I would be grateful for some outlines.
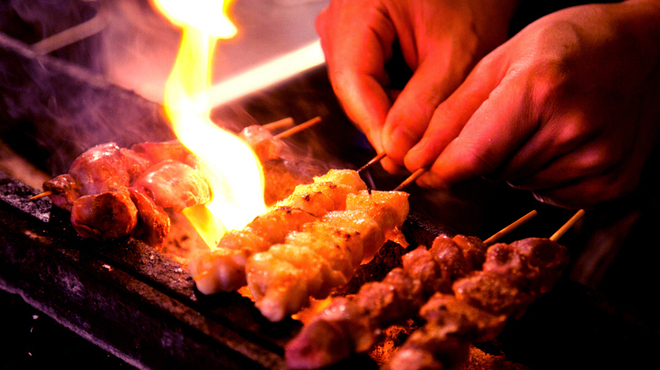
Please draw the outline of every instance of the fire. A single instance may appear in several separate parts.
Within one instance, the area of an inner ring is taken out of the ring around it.
[[[173,129],[179,140],[198,157],[212,188],[212,200],[204,205],[188,208],[183,212],[210,247],[214,248],[226,230],[242,228],[257,215],[266,211],[264,200],[264,176],[259,160],[249,146],[234,134],[221,128],[210,120],[211,107],[207,99],[199,99],[211,84],[211,67],[216,43],[219,38],[230,38],[238,32],[226,14],[229,2],[208,0],[183,1],[177,0],[153,0],[154,6],[174,24],[182,28],[181,45],[173,68],[165,87],[164,106]]]

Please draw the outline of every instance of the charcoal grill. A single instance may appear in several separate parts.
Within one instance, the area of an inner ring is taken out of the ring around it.
[[[20,295],[26,302],[88,340],[137,368],[189,368],[284,369],[283,347],[302,326],[292,318],[275,324],[265,320],[246,298],[237,293],[204,296],[197,293],[184,265],[133,238],[106,242],[80,239],[70,225],[67,213],[53,207],[48,199],[29,200],[38,190],[0,172],[0,288],[10,293]],[[24,159],[51,175],[64,173],[73,159],[88,147],[113,140],[125,147],[140,141],[160,141],[174,138],[159,105],[105,81],[84,66],[54,57],[38,55],[24,42],[0,32],[0,101],[1,139]],[[632,322],[590,289],[567,280],[531,308],[522,319],[511,324],[496,341],[478,345],[503,368],[551,368],[608,363],[602,353],[609,351],[620,361],[644,358],[658,343],[657,336]],[[291,144],[304,149],[307,156],[331,165],[356,168],[375,155],[361,134],[350,125],[334,98],[322,66],[280,85],[215,110],[212,118],[218,122],[269,122],[288,116],[299,122],[318,115],[326,122],[305,133]],[[412,211],[403,229],[412,248],[419,244],[427,245],[436,234],[459,232],[486,236],[534,207],[541,210],[540,221],[519,230],[518,236],[547,235],[566,218],[567,212],[545,207],[490,184],[479,182],[466,187],[466,194],[438,194],[411,188]],[[375,168],[371,175],[377,188],[392,189],[403,177],[385,175]],[[377,364],[366,355],[354,356],[335,367],[358,366],[377,369]],[[381,278],[385,271],[374,269],[362,273],[353,288],[365,280]],[[507,207],[491,198],[475,197],[474,194],[505,194]],[[386,252],[397,248],[388,244]],[[310,141],[321,145],[307,146]]]

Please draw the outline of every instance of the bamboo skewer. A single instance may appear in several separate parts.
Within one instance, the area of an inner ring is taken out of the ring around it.
[[[293,118],[289,117],[282,119],[262,125],[262,128],[271,131],[284,127],[290,126],[294,124],[294,122]]]
[[[52,192],[50,191],[46,191],[39,194],[33,196],[28,199],[31,200],[35,200],[44,197],[52,195]]]
[[[386,153],[385,152],[381,152],[368,162],[357,170],[358,173],[362,171],[367,168],[383,159],[386,155]]]
[[[550,240],[555,242],[569,230],[584,214],[586,212],[582,209],[578,210],[574,216],[573,216],[559,229],[549,238]]]
[[[418,169],[414,172],[406,179],[399,185],[393,191],[397,191],[401,190],[415,181],[425,173],[428,169],[428,167],[423,167]]]
[[[537,210],[533,210],[528,213],[514,222],[504,228],[491,236],[487,239],[482,242],[488,246],[492,244],[521,225],[537,215]]]
[[[82,40],[104,30],[109,25],[110,21],[106,9],[105,11],[102,7],[95,16],[89,20],[44,39],[32,45],[33,50],[40,55],[45,55],[66,46]]]
[[[292,128],[282,132],[274,136],[275,139],[279,139],[290,136],[313,126],[321,122],[321,117],[316,117],[311,119],[299,125],[295,126]]]

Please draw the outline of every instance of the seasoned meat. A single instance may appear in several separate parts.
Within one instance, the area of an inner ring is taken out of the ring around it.
[[[108,191],[121,189],[130,185],[132,181],[149,167],[151,163],[145,158],[127,149],[119,148],[116,143],[108,143],[93,147],[85,152],[75,159],[70,168],[69,173],[75,180],[80,190],[80,195],[93,195]]]
[[[114,191],[108,191],[100,194],[83,196],[79,198],[74,202],[71,213],[71,221],[78,234],[86,238],[93,238],[102,240],[113,239],[127,236],[131,234],[137,223],[137,209],[131,198],[127,188]]]
[[[137,209],[137,224],[133,234],[137,238],[142,240],[149,245],[160,245],[169,233],[171,224],[169,216],[162,207],[156,205],[154,201],[143,193],[133,188],[128,188],[131,198]]]
[[[259,125],[253,125],[245,127],[238,136],[246,142],[252,149],[261,161],[265,161],[282,157],[282,152],[288,148],[281,140],[275,139],[270,130],[266,129]]]
[[[472,342],[478,342],[493,339],[502,331],[508,315],[497,315],[478,308],[450,294],[437,293],[428,300],[422,307],[419,312],[421,317],[434,326],[447,325],[451,324],[456,326],[461,336]]]
[[[172,160],[164,160],[147,169],[134,183],[134,187],[146,194],[155,201],[156,204],[164,208],[170,208],[177,212],[179,212],[186,208],[199,204],[203,204],[207,202],[211,199],[211,194],[209,184],[202,174],[193,168],[183,163]]]
[[[80,190],[74,178],[68,174],[63,174],[48,180],[43,184],[43,190],[46,192],[51,192],[50,196],[49,196],[54,205],[70,212],[76,199],[80,197]]]

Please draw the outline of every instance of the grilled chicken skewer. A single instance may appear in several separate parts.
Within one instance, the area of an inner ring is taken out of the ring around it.
[[[189,264],[190,273],[194,280],[198,290],[204,294],[211,294],[222,291],[228,292],[236,290],[247,284],[245,270],[247,260],[254,254],[266,251],[276,244],[283,243],[290,232],[297,231],[305,224],[316,220],[329,212],[346,208],[346,195],[367,189],[355,170],[330,170],[325,175],[314,178],[314,183],[299,185],[290,196],[279,202],[263,215],[258,216],[243,229],[230,231],[223,236],[215,249],[204,252],[192,258]]]
[[[423,369],[451,369],[468,360],[470,343],[496,338],[503,328],[505,321],[510,317],[519,317],[536,297],[548,291],[557,280],[568,262],[568,252],[566,248],[549,239],[541,238],[528,238],[509,244],[495,244],[488,249],[483,269],[457,280],[452,288],[454,294],[436,294],[420,309],[420,315],[426,320],[426,324],[413,333],[383,368],[400,370]]]
[[[303,225],[301,231],[290,233],[284,243],[273,246],[268,251],[256,254],[249,259],[246,266],[247,282],[257,307],[265,317],[272,321],[280,321],[286,316],[297,312],[307,304],[310,297],[325,299],[334,288],[347,283],[351,279],[356,268],[365,260],[370,260],[384,243],[387,235],[401,227],[407,216],[409,208],[407,192],[389,192],[363,191],[357,194],[348,194],[346,201],[346,210],[331,212],[316,221]]]
[[[137,144],[129,149],[118,147],[116,143],[101,144],[89,149],[74,160],[67,174],[57,176],[45,182],[43,186],[44,192],[31,198],[36,199],[48,195],[55,206],[71,212],[71,222],[80,236],[104,240],[122,237],[134,234],[152,245],[159,244],[169,232],[170,222],[166,209],[178,212],[185,208],[208,202],[211,196],[209,185],[197,166],[197,158],[177,140],[163,142],[148,142]],[[287,119],[264,127],[257,125],[246,127],[239,135],[253,145],[263,161],[280,154],[285,147],[279,138],[301,131],[300,126],[309,127],[321,121],[318,117],[275,136],[267,129],[276,129],[293,120]]]
[[[502,329],[506,320],[511,317],[515,318],[521,316],[529,305],[539,296],[549,291],[560,277],[569,260],[569,251],[556,241],[584,215],[584,210],[580,210],[548,239],[542,238],[527,238],[510,244],[498,243],[488,249],[483,269],[456,281],[452,288],[454,295],[436,294],[420,309],[420,315],[426,320],[426,324],[410,336],[404,344],[383,367],[384,370],[449,369],[454,368],[468,359],[470,343],[496,338]]]
[[[130,149],[120,148],[114,143],[103,144],[91,148],[75,159],[67,173],[44,182],[44,190],[51,193],[50,197],[54,205],[71,212],[71,222],[78,234],[84,237],[104,240],[128,236],[137,228],[137,234],[150,244],[159,244],[169,231],[170,221],[165,209],[171,208],[177,211],[189,206],[206,202],[211,198],[210,189],[206,181],[196,168],[198,159],[177,141],[159,143],[144,143],[135,145]]]

